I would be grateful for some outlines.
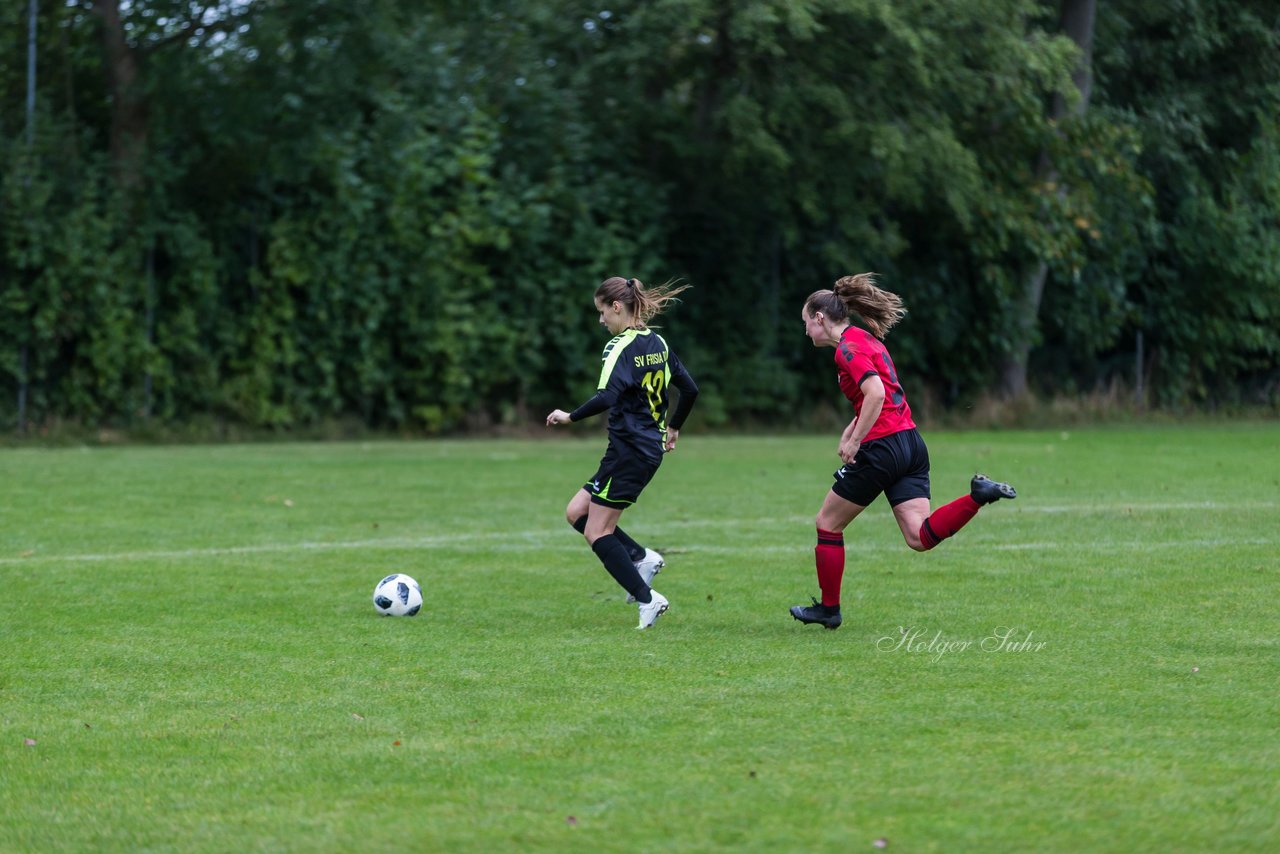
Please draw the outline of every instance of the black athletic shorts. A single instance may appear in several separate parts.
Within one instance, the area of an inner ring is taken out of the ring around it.
[[[661,460],[651,461],[611,441],[595,475],[582,487],[592,494],[591,503],[614,508],[625,508],[635,503],[660,466]]]
[[[850,502],[864,506],[870,505],[883,491],[892,507],[913,498],[930,498],[929,459],[927,448],[917,429],[911,428],[860,444],[853,465],[846,464],[834,473],[833,492]]]

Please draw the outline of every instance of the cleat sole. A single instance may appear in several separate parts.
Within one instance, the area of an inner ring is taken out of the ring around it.
[[[805,624],[815,624],[820,625],[824,628],[830,630],[834,630],[840,627],[842,620],[837,620],[832,624],[826,620],[814,619],[808,619],[796,613],[796,609],[804,606],[797,606],[790,610],[791,616],[796,620]]]

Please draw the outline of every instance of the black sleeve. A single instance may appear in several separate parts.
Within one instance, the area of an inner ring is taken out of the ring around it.
[[[617,336],[605,347],[604,360],[610,371],[606,376],[602,371],[601,381],[603,385],[594,396],[570,413],[570,421],[575,422],[595,415],[610,409],[626,390],[629,375],[627,371],[621,368],[626,343],[621,340],[623,336]],[[614,347],[623,347],[622,351],[614,354],[611,364],[609,355],[614,352]]]
[[[674,411],[668,419],[668,425],[671,429],[680,430],[691,411],[699,392],[697,384],[677,357],[672,353],[669,362],[671,373],[671,385],[680,392],[678,401]]]
[[[596,394],[569,414],[570,422],[576,422],[608,410],[615,401],[616,395],[607,389],[601,389]]]

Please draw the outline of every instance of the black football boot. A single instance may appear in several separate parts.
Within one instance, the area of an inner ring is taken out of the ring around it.
[[[1016,498],[1017,493],[1013,486],[1006,483],[994,481],[981,474],[976,474],[971,481],[971,498],[980,505],[986,505],[994,502],[1002,498],[1009,499]]]
[[[839,605],[833,606],[822,605],[817,599],[813,599],[813,604],[809,606],[794,606],[790,608],[790,613],[795,619],[807,624],[812,623],[819,624],[830,630],[838,629],[841,624],[842,619]]]

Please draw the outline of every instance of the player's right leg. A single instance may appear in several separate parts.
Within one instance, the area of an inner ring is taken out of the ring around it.
[[[829,629],[836,629],[841,625],[840,594],[845,561],[844,528],[866,508],[866,504],[857,504],[838,494],[834,489],[828,493],[816,518],[817,542],[815,549],[815,566],[822,597],[821,601],[815,600],[810,606],[798,605],[790,608],[791,616],[804,623],[818,623]]]
[[[627,551],[632,562],[646,584],[652,584],[653,579],[666,564],[660,553],[639,544],[620,528],[615,527],[614,534]],[[591,494],[585,484],[567,505],[565,513],[567,522],[576,530],[585,536]],[[635,603],[634,597],[628,594],[627,603]]]

